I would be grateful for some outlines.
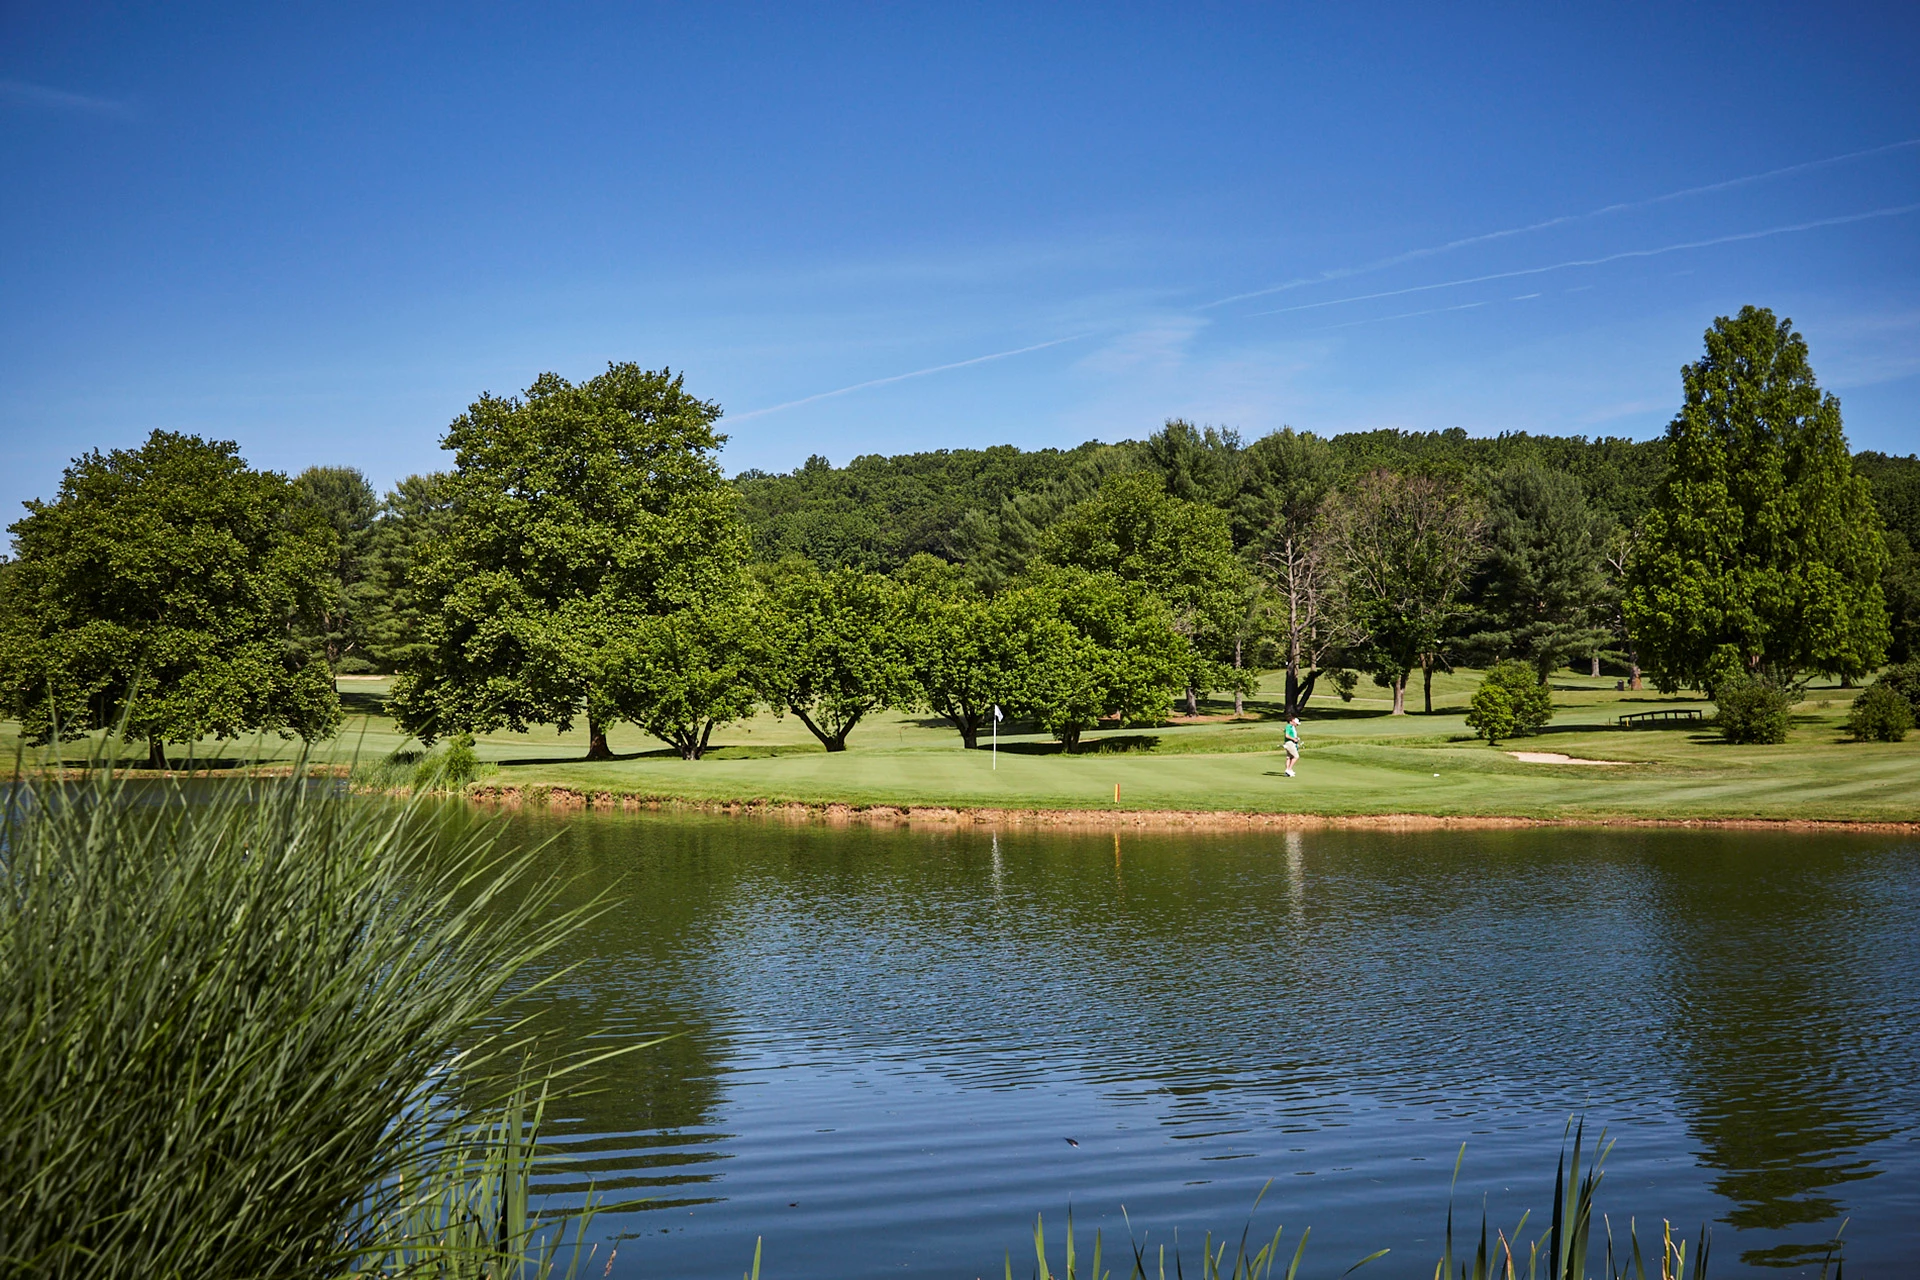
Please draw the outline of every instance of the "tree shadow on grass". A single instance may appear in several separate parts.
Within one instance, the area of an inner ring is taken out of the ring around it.
[[[1131,734],[1123,736],[1085,740],[1074,750],[1069,753],[1063,744],[1056,742],[1017,742],[1000,744],[999,750],[1004,753],[1028,756],[1062,755],[1087,756],[1150,752],[1160,747],[1161,741],[1159,735]]]
[[[608,759],[590,761],[583,755],[564,755],[503,759],[496,762],[502,769],[515,767],[566,764],[605,764],[651,758],[678,758],[678,752],[665,747],[646,751],[613,753]]]
[[[356,691],[343,691],[338,694],[339,701],[343,711],[351,715],[386,715],[388,695],[384,693]]]

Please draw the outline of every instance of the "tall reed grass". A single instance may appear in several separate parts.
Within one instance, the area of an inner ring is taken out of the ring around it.
[[[1550,1226],[1545,1233],[1529,1241],[1524,1238],[1530,1213],[1523,1214],[1512,1231],[1490,1231],[1483,1212],[1478,1243],[1471,1257],[1456,1257],[1453,1205],[1448,1204],[1443,1251],[1434,1268],[1435,1280],[1611,1280],[1706,1280],[1711,1237],[1704,1226],[1691,1250],[1684,1234],[1677,1238],[1669,1221],[1644,1250],[1633,1221],[1628,1222],[1624,1239],[1617,1242],[1610,1222],[1600,1215],[1605,1248],[1597,1270],[1593,1269],[1594,1227],[1604,1162],[1612,1144],[1602,1134],[1589,1159],[1582,1121],[1570,1124],[1556,1171]],[[1197,1259],[1199,1280],[1274,1280],[1298,1280],[1311,1229],[1302,1230],[1290,1257],[1282,1246],[1282,1227],[1262,1243],[1252,1235],[1252,1215],[1236,1241],[1206,1233]],[[1036,1218],[1034,1280],[1109,1280],[1101,1233],[1094,1234],[1090,1255],[1079,1249],[1069,1212],[1059,1270],[1050,1262],[1043,1220]],[[1135,1239],[1128,1223],[1131,1266],[1124,1274],[1127,1280],[1181,1280],[1188,1264],[1178,1245],[1152,1247],[1143,1239]],[[1819,1271],[1821,1280],[1844,1280],[1837,1236]],[[1359,1259],[1340,1274],[1348,1274],[1388,1254],[1385,1248]],[[1005,1260],[1005,1280],[1015,1277],[1010,1253]],[[1453,1169],[1456,1185],[1465,1151],[1463,1147]],[[1256,1214],[1265,1189],[1252,1208]]]
[[[534,1036],[515,1003],[558,975],[531,972],[595,907],[558,911],[556,882],[535,872],[532,853],[503,853],[484,830],[447,841],[422,808],[351,800],[339,785],[313,779],[127,783],[98,767],[84,784],[38,783],[17,768],[0,825],[0,1276],[328,1278],[351,1273],[516,1276],[552,1265],[557,1228],[537,1231],[525,1203],[538,1110],[523,1079]]]

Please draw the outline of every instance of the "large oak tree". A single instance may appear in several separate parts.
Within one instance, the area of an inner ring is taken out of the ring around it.
[[[403,727],[424,737],[460,730],[514,729],[545,722],[566,731],[578,717],[587,720],[590,759],[608,758],[607,729],[634,700],[618,682],[694,647],[680,642],[706,628],[663,627],[652,621],[707,602],[737,587],[746,546],[715,456],[724,439],[714,428],[720,408],[685,391],[681,376],[626,363],[578,385],[548,372],[519,397],[484,395],[451,425],[442,445],[454,453],[447,518],[415,580],[438,605],[427,616],[422,646],[397,682],[392,703]],[[689,691],[711,684],[693,678]]]
[[[265,731],[317,740],[333,733],[341,713],[329,670],[300,634],[315,618],[338,545],[332,531],[280,474],[250,469],[233,444],[155,430],[139,449],[88,453],[66,469],[55,500],[28,502],[28,515],[11,526],[17,558],[8,577],[0,637],[0,696],[32,741],[45,742],[124,724],[127,739],[148,741],[150,765],[166,766],[165,743]]]

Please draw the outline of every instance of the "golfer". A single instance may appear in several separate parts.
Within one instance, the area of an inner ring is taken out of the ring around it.
[[[1295,770],[1300,754],[1299,719],[1297,715],[1290,718],[1285,729],[1283,745],[1287,758],[1287,765],[1284,776],[1295,777]]]

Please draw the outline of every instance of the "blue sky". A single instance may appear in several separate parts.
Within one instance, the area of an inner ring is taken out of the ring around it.
[[[1257,435],[1284,424],[1325,433],[1382,426],[1649,436],[1664,427],[1707,323],[1751,301],[1794,317],[1858,447],[1920,449],[1920,12],[1912,6],[1088,6],[98,5],[0,2],[0,364],[0,506],[51,493],[73,454],[135,443],[155,426],[238,440],[256,465],[357,464],[378,484],[441,465],[440,433],[476,394],[520,389],[544,369],[584,378],[614,359],[673,367],[727,411],[729,470],[942,447],[1140,437],[1175,414]]]

